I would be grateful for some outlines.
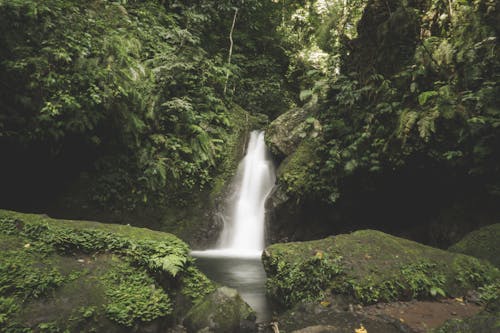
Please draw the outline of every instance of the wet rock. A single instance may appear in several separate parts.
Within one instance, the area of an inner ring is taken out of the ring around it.
[[[202,332],[225,333],[245,333],[256,332],[257,328],[255,322],[256,318],[255,313],[248,304],[243,301],[235,289],[225,287],[221,287],[207,297],[191,309],[184,320],[184,325],[189,333]]]

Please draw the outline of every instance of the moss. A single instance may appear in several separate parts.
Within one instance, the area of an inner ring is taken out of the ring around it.
[[[129,328],[170,323],[178,293],[186,293],[192,296],[193,300],[202,297],[210,291],[211,282],[194,267],[192,260],[188,255],[188,246],[173,235],[128,226],[110,225],[87,221],[56,220],[44,216],[18,213],[0,210],[0,248],[4,251],[0,263],[0,330],[15,332],[36,330],[41,331],[55,331],[87,332],[94,331],[119,332]],[[194,281],[201,281],[205,290],[196,290],[193,286]]]
[[[452,253],[372,230],[363,230],[348,234],[344,234],[316,241],[281,244],[275,244],[267,248],[263,257],[265,269],[269,277],[267,288],[269,294],[285,305],[289,306],[304,298],[315,300],[327,296],[329,292],[351,296],[359,302],[364,303],[437,297],[441,295],[459,296],[472,289],[476,289],[498,279],[500,272],[488,263],[464,255]],[[326,268],[324,275],[313,275],[317,272],[308,268],[320,252]],[[311,287],[307,281],[310,276],[314,276],[315,284]]]
[[[310,192],[314,186],[315,178],[311,174],[311,170],[319,159],[317,158],[316,151],[318,144],[314,139],[306,139],[298,146],[294,153],[287,157],[281,164],[277,172],[278,176],[278,182],[284,184],[286,189],[286,192],[290,194],[301,194]]]
[[[211,281],[194,266],[189,266],[182,277],[182,285],[181,294],[189,298],[190,301],[194,304],[199,302],[207,295],[215,291],[215,284]]]
[[[461,333],[498,332],[500,329],[500,313],[489,313],[484,311],[470,318],[460,319],[456,319],[448,320],[444,325],[437,329],[432,330],[431,333],[448,333],[452,332]]]
[[[500,238],[500,224],[493,224],[470,233],[457,243],[453,245],[449,248],[449,251],[461,253],[465,254],[489,261],[497,267],[500,267],[500,249],[498,245],[498,241]]]
[[[172,313],[172,301],[162,288],[155,284],[154,280],[144,269],[134,268],[125,263],[118,264],[104,276],[105,293],[110,302],[105,307],[106,315],[112,320],[124,326],[131,327],[138,322],[149,322],[161,317],[164,317]]]

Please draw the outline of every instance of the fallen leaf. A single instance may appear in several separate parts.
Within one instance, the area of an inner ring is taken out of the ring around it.
[[[365,327],[361,324],[360,328],[356,329],[355,328],[355,333],[368,333],[368,332]]]
[[[324,307],[328,307],[331,303],[328,301],[321,301],[320,304]]]
[[[31,246],[30,243],[28,243],[24,245],[24,248],[29,248]]]
[[[461,303],[465,302],[464,301],[463,297],[458,297],[454,299],[456,300],[456,301]]]

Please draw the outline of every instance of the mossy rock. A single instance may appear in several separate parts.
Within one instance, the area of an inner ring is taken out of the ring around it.
[[[372,230],[363,230],[348,234],[343,234],[316,241],[275,244],[267,248],[263,254],[263,263],[268,276],[267,287],[268,294],[285,306],[291,306],[301,301],[316,301],[336,295],[342,295],[353,298],[357,302],[368,304],[383,301],[388,301],[431,298],[441,296],[463,296],[467,291],[490,285],[500,277],[500,271],[487,262],[468,256],[449,252]]]
[[[274,155],[282,158],[291,155],[296,149],[303,139],[308,127],[305,121],[309,114],[309,111],[304,108],[293,108],[281,115],[271,122],[267,128],[265,137],[267,145],[268,145]]]
[[[500,249],[499,245],[500,239],[500,223],[495,224],[484,227],[470,233],[457,243],[451,246],[448,250],[454,252],[465,254],[489,261],[497,267],[500,267]]]
[[[177,321],[197,302],[214,289],[213,284],[195,267],[186,244],[170,234],[120,225],[110,225],[87,221],[55,220],[42,215],[26,214],[0,210],[0,247],[2,254],[0,261],[0,331],[13,332],[131,332],[161,332]]]
[[[484,311],[472,317],[463,319],[456,319],[448,320],[444,325],[437,329],[431,331],[431,333],[485,333],[500,332],[500,312],[491,313]]]
[[[189,332],[204,332],[225,333],[248,332],[255,332],[256,328],[255,323],[256,317],[255,313],[248,304],[243,301],[235,289],[225,287],[221,287],[211,294],[207,296],[204,300],[193,307],[186,316],[184,323]]]

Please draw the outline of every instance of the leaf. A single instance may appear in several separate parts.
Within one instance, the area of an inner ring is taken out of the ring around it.
[[[438,92],[434,91],[424,91],[426,92],[422,92],[418,97],[418,101],[421,106],[425,105],[426,103],[429,99],[438,95]]]
[[[365,327],[361,324],[360,328],[355,329],[355,333],[368,333],[368,332]]]
[[[434,286],[430,288],[430,292],[431,296],[436,297],[438,295],[445,297],[446,295],[445,291],[438,287]]]
[[[313,92],[312,90],[302,90],[300,93],[299,98],[301,101],[305,101],[307,99],[312,96]]]

